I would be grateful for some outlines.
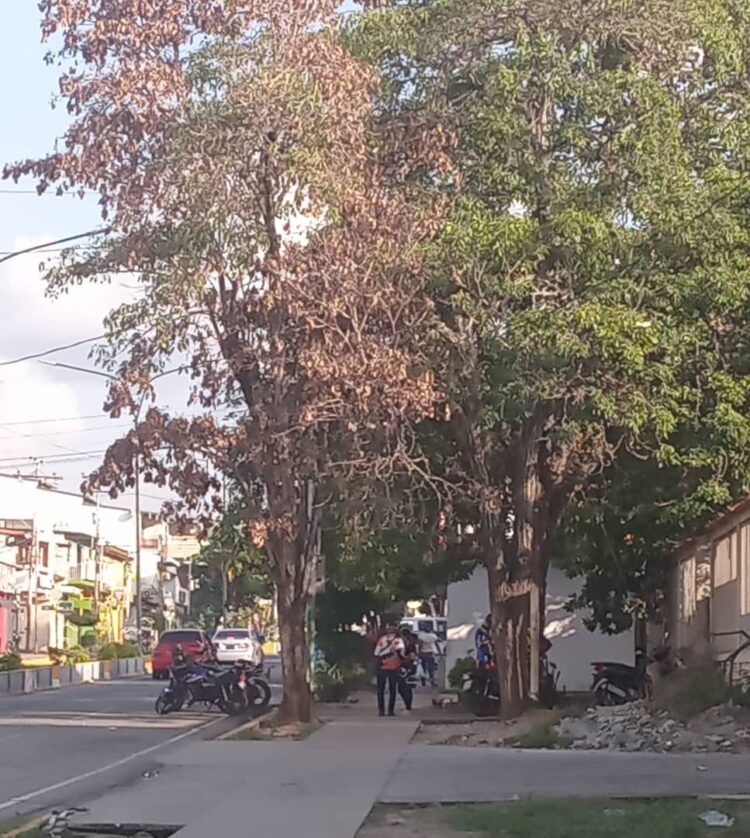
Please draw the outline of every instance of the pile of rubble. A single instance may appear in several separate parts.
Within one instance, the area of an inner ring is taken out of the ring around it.
[[[665,710],[653,710],[643,701],[616,707],[591,707],[581,718],[565,717],[553,729],[560,737],[572,741],[571,748],[582,750],[609,750],[633,752],[730,753],[750,752],[750,728],[740,720],[735,708],[730,705],[723,705],[712,708],[686,722],[676,720]]]

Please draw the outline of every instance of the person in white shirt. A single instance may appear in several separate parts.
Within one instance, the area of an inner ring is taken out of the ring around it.
[[[419,632],[420,654],[420,660],[423,672],[422,683],[424,687],[428,678],[434,688],[437,684],[436,680],[437,668],[437,658],[440,653],[439,644],[439,637],[433,632]]]

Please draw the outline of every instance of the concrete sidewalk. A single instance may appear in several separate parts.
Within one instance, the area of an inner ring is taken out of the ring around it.
[[[251,830],[265,838],[287,838],[297,834],[310,838],[353,838],[372,809],[419,725],[406,715],[396,719],[379,719],[361,709],[357,719],[333,720],[304,742],[256,741],[191,742],[163,756],[155,770],[159,773],[90,804],[90,811],[72,820],[72,825],[115,825],[185,827],[177,833],[180,838],[234,838]]]
[[[750,755],[698,755],[568,751],[522,750],[413,745],[407,749],[380,796],[380,801],[387,803],[435,803],[498,802],[520,797],[554,798],[687,797],[750,795]]]
[[[306,741],[210,741],[186,743],[161,757],[157,776],[142,779],[130,788],[120,789],[96,802],[76,823],[180,827],[177,838],[230,838],[249,833],[275,838],[303,835],[307,838],[354,838],[375,803],[442,803],[503,801],[517,797],[605,797],[716,796],[750,795],[750,756],[716,755],[667,755],[566,751],[537,751],[409,745],[419,723],[406,714],[394,719],[374,718],[374,696],[363,696],[356,705],[320,708],[320,715],[329,722]]]

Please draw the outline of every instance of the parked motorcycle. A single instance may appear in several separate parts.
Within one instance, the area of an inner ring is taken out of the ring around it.
[[[234,666],[238,672],[244,674],[246,686],[247,706],[253,713],[257,714],[266,708],[271,702],[272,693],[265,673],[262,664],[252,664],[244,662],[240,662]]]
[[[170,670],[169,682],[157,699],[155,707],[157,714],[164,715],[189,707],[196,703],[203,704],[208,708],[215,706],[228,715],[240,715],[248,708],[247,677],[245,672],[234,667],[228,668],[186,662],[175,664]],[[254,697],[260,688],[254,687],[253,693]]]
[[[496,669],[493,663],[487,666],[476,665],[473,669],[463,674],[461,701],[477,716],[482,717],[498,715],[500,704],[500,695]]]
[[[558,685],[560,674],[558,667],[545,655],[541,658],[539,693],[538,697],[541,704],[549,709],[553,709],[557,704],[559,696]]]
[[[648,666],[651,660],[642,649],[637,649],[635,655],[635,667],[617,662],[592,662],[594,672],[592,688],[597,704],[605,706],[621,705],[630,702],[650,698],[652,694],[652,679],[648,671]]]

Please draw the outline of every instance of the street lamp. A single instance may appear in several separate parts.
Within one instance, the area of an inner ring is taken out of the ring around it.
[[[138,453],[134,457],[134,513],[136,529],[135,531],[136,567],[136,640],[140,656],[143,652],[141,627],[142,619],[141,586],[141,523],[140,500],[140,470]],[[114,381],[121,380],[112,374],[101,371],[60,362],[40,361],[44,365],[66,369],[81,373],[98,376]],[[137,409],[133,416],[135,430],[137,426],[146,395],[144,391],[138,404]],[[168,375],[182,371],[181,367],[155,374],[149,381],[149,384]]]

